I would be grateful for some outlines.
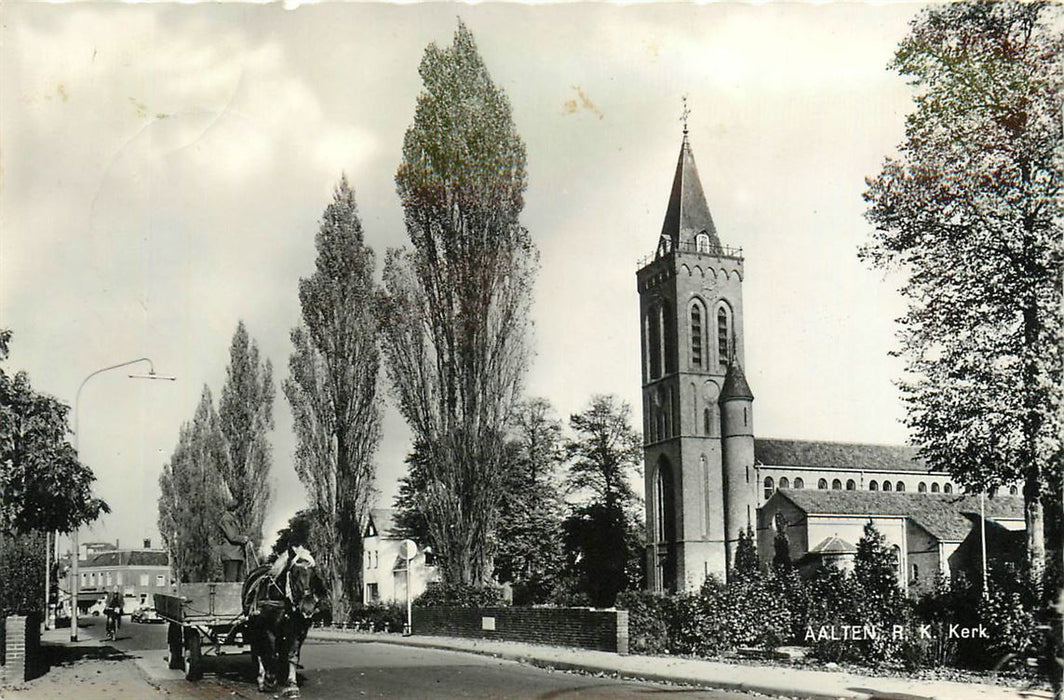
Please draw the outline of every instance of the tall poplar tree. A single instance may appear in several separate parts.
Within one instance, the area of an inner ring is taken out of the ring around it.
[[[515,129],[508,100],[492,80],[476,48],[472,34],[460,23],[450,47],[428,46],[419,68],[425,90],[418,97],[414,121],[405,134],[402,162],[395,177],[411,248],[389,251],[385,266],[381,313],[386,366],[401,411],[413,431],[426,468],[425,488],[420,500],[445,581],[477,584],[489,581],[493,571],[493,538],[502,487],[505,432],[528,362],[526,341],[529,302],[536,261],[535,245],[519,221],[526,186],[525,147]]]
[[[1061,97],[1062,79],[1060,7],[1049,3],[959,2],[926,8],[912,21],[909,35],[901,42],[891,67],[909,80],[915,91],[915,109],[906,119],[906,139],[869,184],[867,217],[877,230],[861,254],[875,266],[902,270],[908,277],[902,291],[909,309],[900,320],[901,355],[907,360],[908,377],[901,384],[914,442],[932,467],[946,469],[969,490],[992,490],[1020,481],[1025,504],[1030,574],[1037,586],[1044,566],[1043,514],[1047,482],[1060,479],[1061,323],[1062,208],[1061,203]]]
[[[261,542],[263,521],[271,496],[268,479],[271,466],[271,447],[268,440],[268,433],[274,426],[272,413],[275,391],[272,376],[272,366],[269,360],[261,361],[257,345],[249,336],[242,319],[232,337],[227,378],[221,394],[218,411],[221,429],[226,438],[229,456],[223,476],[230,494],[237,502],[236,516],[244,534],[257,545]]]
[[[225,510],[225,488],[223,476],[228,458],[228,448],[209,388],[205,386],[192,421],[184,424],[180,431],[178,443],[160,478],[161,494],[158,503],[158,528],[171,555],[174,574],[179,580],[189,582],[221,580],[221,562],[219,521]]]
[[[315,273],[298,283],[303,322],[290,333],[294,349],[289,359],[289,376],[282,386],[292,410],[297,441],[295,460],[297,473],[306,490],[309,502],[308,516],[315,519],[313,534],[326,550],[315,553],[329,589],[334,619],[343,620],[349,607],[361,600],[362,530],[373,490],[375,468],[372,458],[380,440],[381,411],[377,391],[380,358],[377,324],[373,314],[375,257],[365,242],[353,191],[344,175],[322,217],[315,241],[317,252]]]

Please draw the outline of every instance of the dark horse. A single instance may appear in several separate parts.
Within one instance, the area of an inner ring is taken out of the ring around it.
[[[259,691],[267,691],[279,682],[285,682],[284,696],[295,697],[299,695],[296,675],[302,644],[311,625],[311,620],[324,598],[324,588],[314,569],[315,561],[304,547],[291,547],[272,565],[262,565],[250,573],[242,589],[243,610],[247,620],[244,629],[252,651],[259,661],[258,685]]]

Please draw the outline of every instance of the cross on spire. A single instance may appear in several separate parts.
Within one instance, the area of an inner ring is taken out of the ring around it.
[[[683,133],[686,138],[688,132],[688,117],[690,113],[687,103],[687,95],[685,94],[681,96],[682,104],[682,109],[681,120],[683,124]]]

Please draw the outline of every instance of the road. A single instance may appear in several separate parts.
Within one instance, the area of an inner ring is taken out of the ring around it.
[[[549,670],[500,659],[454,651],[418,648],[385,643],[332,642],[309,640],[304,646],[300,676],[303,699],[377,698],[415,699],[461,698],[502,698],[547,700],[577,698],[636,700],[665,694],[672,698],[712,700],[752,700],[755,696],[732,692],[714,691],[600,677]],[[126,619],[112,647],[137,657],[137,665],[172,698],[270,697],[255,690],[254,668],[248,655],[204,659],[205,679],[194,685],[184,680],[179,672],[166,669],[166,625],[133,624]],[[103,637],[103,623],[97,619],[87,621],[92,636]]]

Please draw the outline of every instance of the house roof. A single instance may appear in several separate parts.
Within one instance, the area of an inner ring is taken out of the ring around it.
[[[376,531],[377,535],[383,538],[390,538],[394,529],[396,511],[393,509],[375,508],[370,510],[369,519]]]
[[[692,243],[696,235],[704,231],[710,237],[710,250],[720,249],[720,242],[706,200],[698,174],[693,155],[685,132],[679,155],[661,236],[670,238],[673,246]]]
[[[921,472],[930,473],[928,466],[916,456],[916,449],[907,446],[759,438],[755,440],[755,462],[763,465],[821,467]]]
[[[97,554],[86,562],[83,566],[90,567],[148,566],[160,566],[164,567],[169,565],[167,552],[138,550],[125,550],[123,551],[108,551]]]
[[[809,554],[852,554],[857,552],[857,547],[835,535],[826,538],[809,550]]]
[[[974,515],[976,523],[980,508],[979,495],[829,490],[781,489],[777,492],[808,515],[900,516],[909,518],[940,541],[961,541],[971,529]],[[1023,502],[1021,497],[999,494],[984,501],[987,520],[1023,519]]]

